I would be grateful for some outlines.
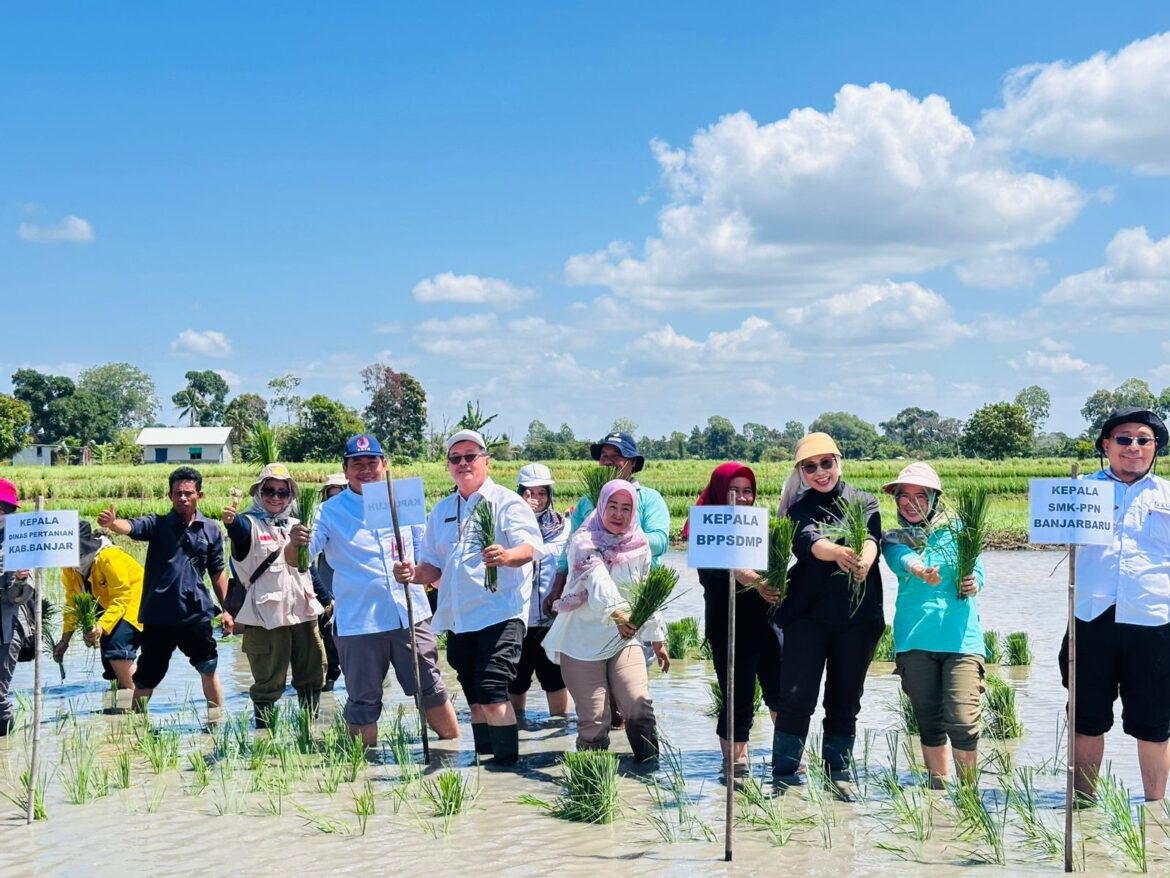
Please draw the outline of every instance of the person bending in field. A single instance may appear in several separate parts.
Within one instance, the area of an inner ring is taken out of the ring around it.
[[[203,691],[210,709],[222,706],[223,696],[217,672],[218,652],[211,625],[217,611],[203,579],[209,576],[222,607],[227,595],[223,537],[218,525],[198,512],[198,501],[203,497],[201,473],[189,466],[181,466],[169,475],[169,494],[173,509],[164,515],[153,513],[129,520],[116,517],[114,504],[98,515],[98,526],[148,544],[139,619],[143,625],[141,653],[133,678],[135,710],[142,710],[165,675],[175,648],[181,651],[200,675]],[[234,632],[234,620],[228,612],[221,613],[224,635]]]
[[[19,498],[15,484],[0,478],[0,737],[7,735],[13,729],[15,721],[15,709],[10,693],[12,677],[18,660],[27,660],[32,648],[34,622],[32,599],[34,592],[28,570],[4,570],[4,533],[6,516],[19,510]]]
[[[79,567],[62,569],[66,607],[75,595],[86,592],[93,596],[102,611],[93,629],[81,632],[86,645],[99,647],[104,679],[117,682],[120,689],[134,690],[132,677],[141,640],[142,625],[139,619],[144,574],[143,567],[135,559],[104,536],[94,534],[88,521],[81,520],[79,524]],[[60,662],[68,649],[75,630],[76,620],[73,613],[65,612],[62,634],[53,651],[54,660]]]

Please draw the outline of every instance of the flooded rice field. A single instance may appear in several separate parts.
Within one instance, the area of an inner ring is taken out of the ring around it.
[[[807,875],[932,875],[1055,874],[1063,870],[1058,836],[1063,824],[1064,754],[1062,717],[1065,699],[1055,659],[1064,627],[1067,571],[1054,552],[999,552],[986,555],[988,585],[980,601],[985,627],[1001,632],[1029,631],[1035,658],[1030,667],[997,670],[1014,688],[1025,735],[1011,742],[982,742],[983,827],[965,820],[943,792],[928,792],[916,780],[917,740],[904,734],[892,664],[874,663],[868,680],[856,749],[861,802],[841,804],[813,783],[777,798],[755,795],[751,781],[736,807],[735,862],[722,863],[724,797],[708,682],[714,673],[703,658],[675,662],[668,676],[652,672],[651,687],[662,732],[678,754],[677,769],[665,758],[656,774],[620,778],[621,815],[610,825],[587,825],[558,819],[520,798],[531,795],[551,803],[561,793],[559,755],[574,746],[573,722],[548,717],[538,688],[530,692],[527,729],[521,732],[522,764],[517,772],[475,767],[466,707],[457,700],[465,743],[446,747],[432,740],[432,758],[421,779],[405,778],[389,746],[369,757],[344,753],[331,724],[345,684],[323,697],[321,717],[310,731],[288,726],[273,745],[268,734],[246,730],[231,717],[250,717],[248,666],[237,642],[223,644],[220,667],[227,704],[217,727],[208,731],[196,673],[177,660],[150,706],[154,734],[145,734],[132,717],[102,711],[110,699],[93,654],[76,643],[67,656],[64,684],[51,660],[44,663],[45,693],[41,739],[45,820],[25,826],[20,777],[28,765],[28,727],[0,740],[0,859],[3,875],[180,875],[237,871],[253,874],[462,874],[478,869],[501,875],[632,873],[663,875],[748,875],[781,869]],[[1099,810],[1078,813],[1077,856],[1090,874],[1137,870],[1140,862],[1115,846],[1123,835]],[[1141,792],[1134,743],[1122,735],[1119,720],[1105,747],[1112,773],[1131,791]],[[682,571],[684,593],[667,609],[667,617],[702,616],[701,590],[683,555],[672,552],[668,562]],[[459,771],[466,804],[457,816],[434,817],[437,777],[448,766]],[[414,727],[411,707],[392,681],[387,686],[382,740]],[[1151,806],[1146,847],[1152,872],[1169,868],[1165,810]],[[759,714],[752,732],[752,769],[768,778],[770,721]],[[23,664],[14,682],[26,708],[32,684],[32,664]],[[892,615],[894,577],[886,570],[887,622]],[[615,732],[623,772],[629,768],[627,743]],[[1021,790],[1034,789],[1033,808],[1019,805]]]

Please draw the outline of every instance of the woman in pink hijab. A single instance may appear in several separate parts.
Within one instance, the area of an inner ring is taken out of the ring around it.
[[[570,539],[568,552],[569,578],[560,600],[553,606],[558,614],[542,644],[552,661],[560,664],[562,675],[577,708],[579,749],[609,749],[611,693],[626,721],[626,732],[637,764],[658,757],[658,738],[641,640],[651,641],[664,672],[670,665],[662,644],[666,627],[658,613],[637,631],[628,623],[630,587],[651,569],[651,550],[638,521],[636,487],[621,479],[608,482],[600,492],[597,507]]]

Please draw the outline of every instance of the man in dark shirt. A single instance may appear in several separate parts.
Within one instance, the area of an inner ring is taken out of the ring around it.
[[[209,708],[219,707],[224,701],[216,670],[218,657],[211,621],[218,612],[202,580],[208,573],[222,606],[227,590],[222,533],[218,525],[198,512],[197,505],[202,496],[202,474],[187,465],[173,471],[169,477],[169,494],[173,509],[165,515],[151,514],[130,520],[117,518],[113,504],[98,516],[98,524],[112,532],[148,542],[142,599],[139,618],[143,625],[141,652],[134,676],[134,706],[141,711],[166,673],[173,652],[177,647],[199,673]],[[231,634],[235,623],[230,614],[222,612],[223,632]]]

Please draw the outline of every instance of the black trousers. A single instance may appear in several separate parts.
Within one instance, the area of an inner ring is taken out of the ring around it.
[[[734,737],[736,742],[748,742],[754,718],[754,683],[759,680],[765,703],[770,710],[777,710],[780,698],[781,658],[779,642],[769,622],[769,606],[755,590],[739,590],[736,599],[736,636],[734,718]],[[705,588],[705,633],[711,647],[713,662],[721,692],[727,693],[727,585],[723,589]],[[726,709],[719,714],[716,729],[719,737],[727,738]]]
[[[854,736],[866,674],[884,627],[881,621],[852,624],[827,624],[801,618],[784,625],[784,659],[781,671],[780,696],[776,730],[802,738],[807,737],[823,674],[825,678],[823,731],[826,736]]]

